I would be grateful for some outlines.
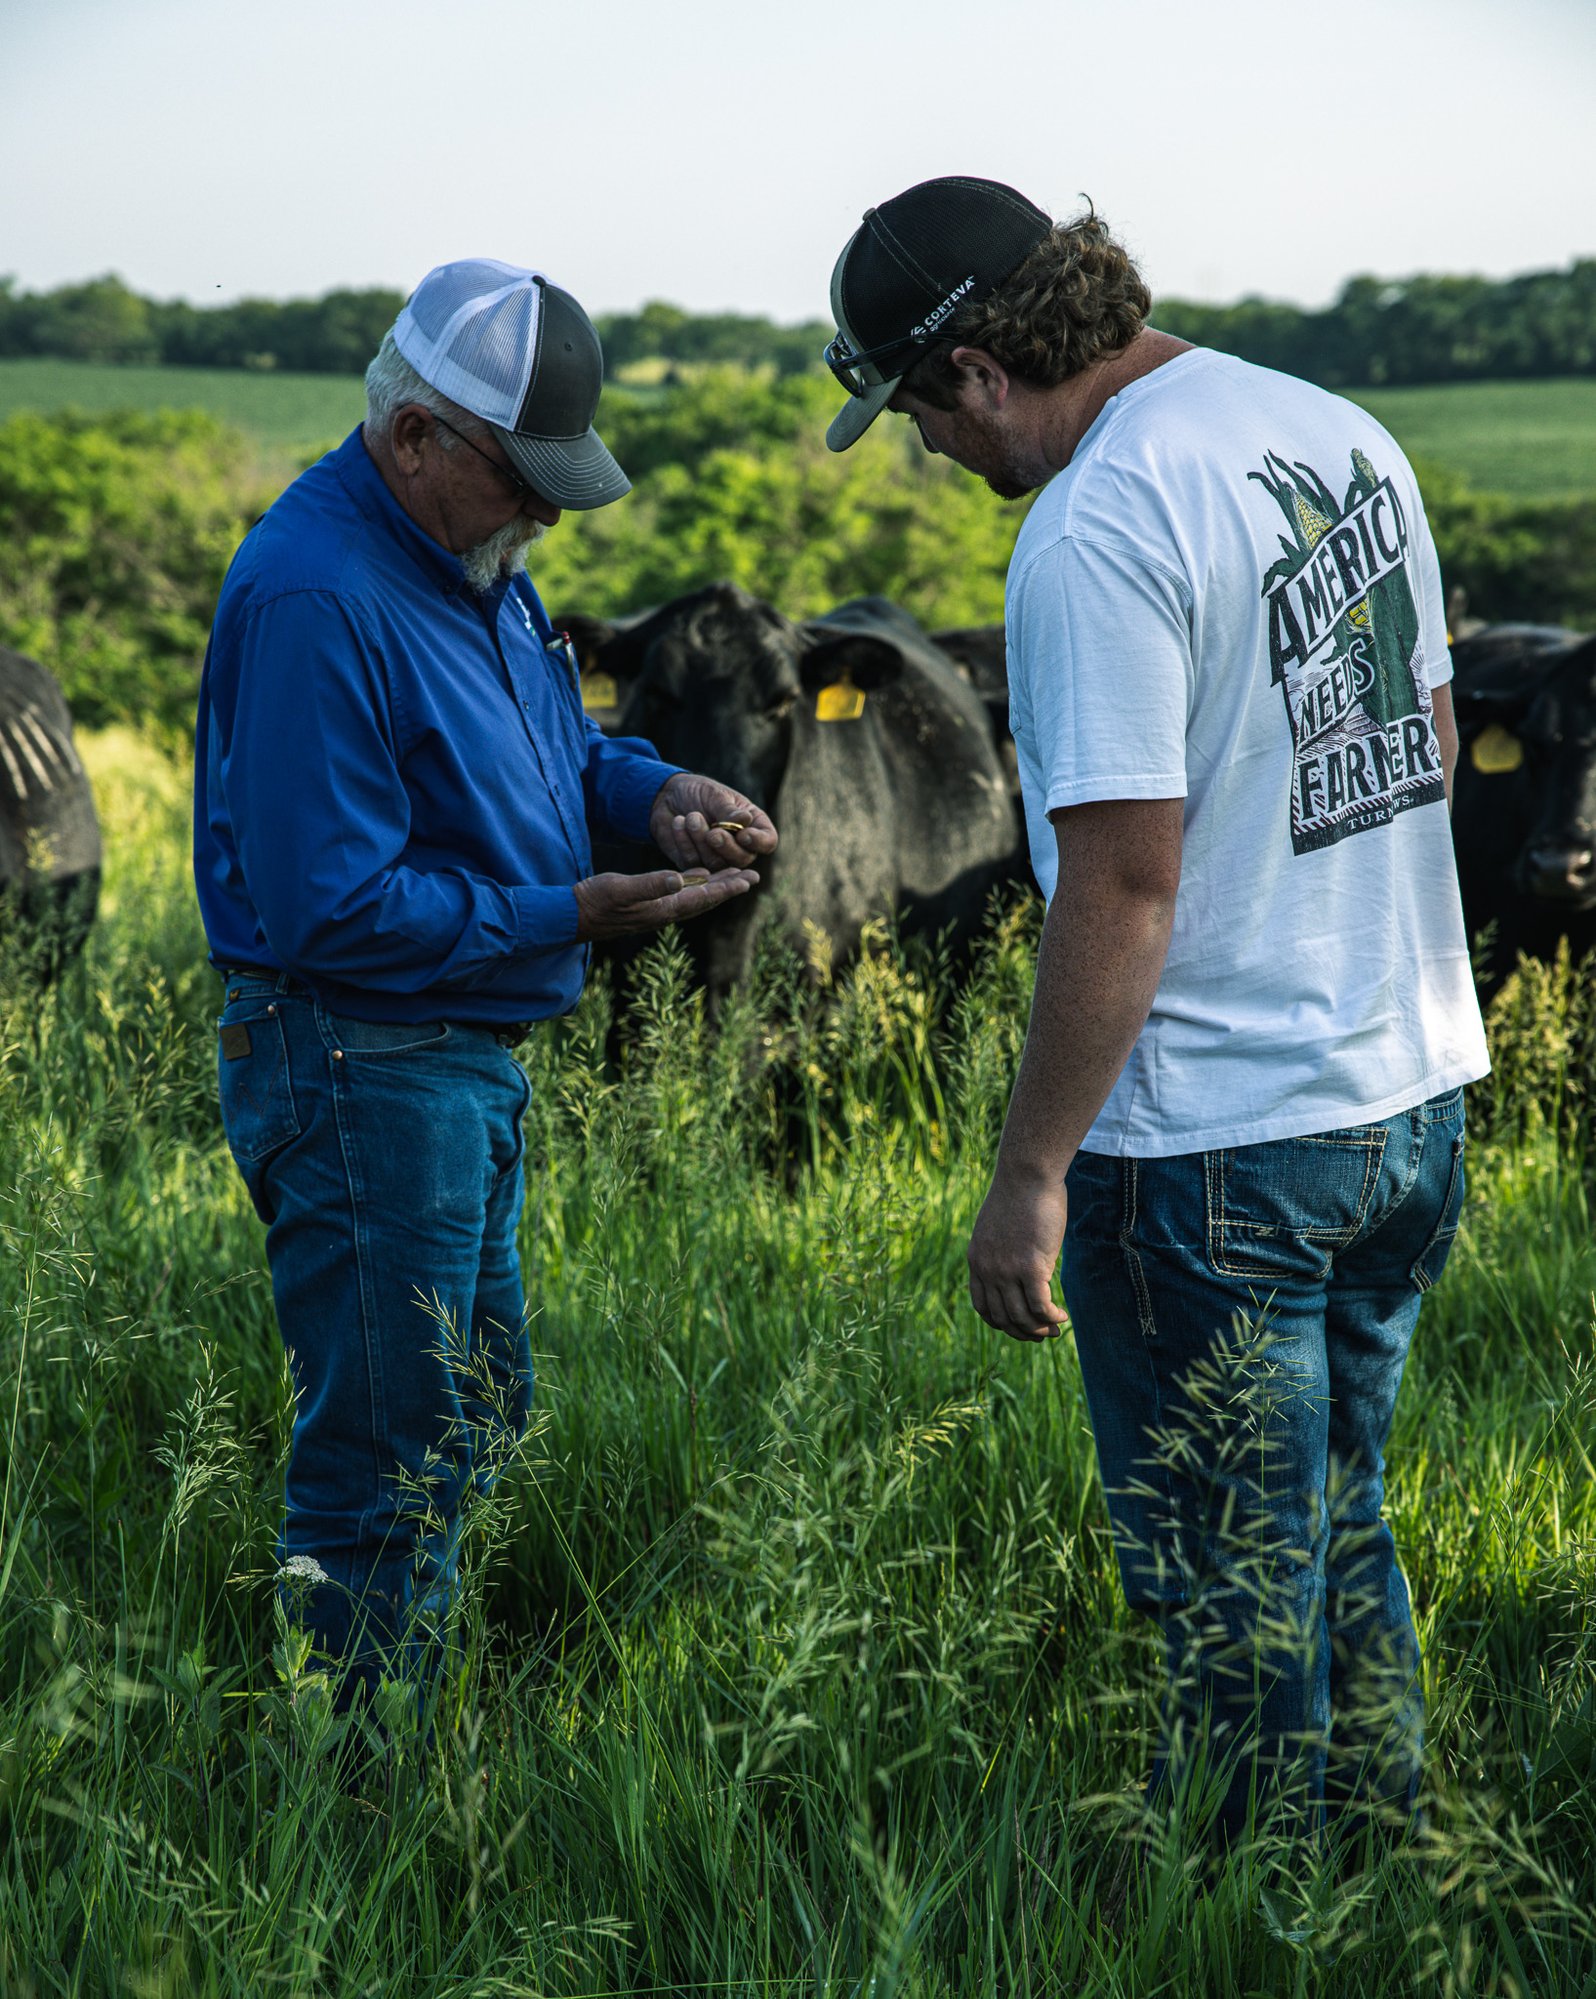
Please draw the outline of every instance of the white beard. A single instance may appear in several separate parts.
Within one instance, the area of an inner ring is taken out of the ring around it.
[[[547,524],[532,521],[518,514],[492,535],[468,550],[461,557],[467,583],[478,594],[484,594],[502,577],[512,577],[525,569],[527,550],[547,533]]]

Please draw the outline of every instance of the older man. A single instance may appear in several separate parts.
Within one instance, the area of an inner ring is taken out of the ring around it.
[[[1191,346],[1145,324],[1150,298],[1130,260],[1094,215],[1065,226],[1000,182],[953,177],[920,184],[869,212],[835,266],[831,366],[850,394],[829,435],[843,450],[886,408],[1007,499],[1040,490],[1010,562],[1006,610],[1012,714],[1035,871],[1049,899],[1024,1057],[969,1258],[973,1304],[988,1323],[1023,1341],[1060,1329],[1049,1284],[1062,1247],[1062,1273],[1129,1600],[1164,1625],[1172,1674],[1155,1789],[1213,1784],[1222,1826],[1233,1834],[1271,1799],[1315,1823],[1327,1807],[1407,1819],[1419,1773],[1418,1651],[1407,1591],[1382,1514],[1384,1446],[1422,1294],[1441,1274],[1462,1204],[1463,1085],[1487,1068],[1449,839],[1446,788],[1455,751],[1440,573],[1414,478],[1395,442],[1361,410],[1302,382]]]
[[[484,259],[433,269],[402,311],[368,372],[366,423],[291,486],[246,537],[224,583],[202,678],[197,735],[195,874],[212,960],[224,979],[218,1078],[227,1139],[263,1222],[278,1319],[297,1389],[283,1541],[321,1648],[345,1662],[344,1686],[370,1681],[443,1627],[452,1595],[462,1503],[525,1422],[533,1383],[517,1245],[528,1080],[511,1052],[533,1023],[568,1010],[581,994],[589,940],[663,927],[750,891],[777,837],[766,816],[725,785],[666,766],[642,740],[606,740],[584,716],[572,656],[523,571],[527,548],[569,509],[592,509],[623,497],[629,483],[592,427],[603,375],[599,339],[577,300],[537,272]],[[589,832],[657,843],[670,867],[642,875],[593,874]]]

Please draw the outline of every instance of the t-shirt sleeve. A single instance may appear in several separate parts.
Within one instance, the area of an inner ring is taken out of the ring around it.
[[[1447,622],[1444,591],[1438,556],[1429,524],[1422,506],[1416,508],[1410,561],[1420,623],[1420,644],[1427,685],[1432,688],[1449,682],[1453,676],[1452,660],[1447,640]]]
[[[1187,796],[1186,740],[1193,685],[1190,615],[1182,581],[1123,546],[1066,534],[1037,550],[1008,588],[1006,615],[1012,722],[1017,743],[1040,778],[1047,811],[1084,802]]]

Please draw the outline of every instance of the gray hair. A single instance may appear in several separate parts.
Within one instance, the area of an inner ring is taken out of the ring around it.
[[[391,330],[385,334],[377,354],[366,371],[367,422],[375,433],[386,434],[396,412],[408,403],[420,404],[468,437],[482,437],[490,427],[427,383],[398,350]],[[456,448],[456,440],[445,430],[438,440],[445,451]]]

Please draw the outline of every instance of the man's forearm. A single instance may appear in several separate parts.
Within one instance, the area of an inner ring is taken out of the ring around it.
[[[1049,1294],[1067,1222],[1066,1172],[1122,1069],[1152,1006],[1167,954],[1179,885],[1183,834],[1183,799],[1092,801],[1053,813],[1059,856],[1058,886],[1045,921],[1026,1045],[990,1188],[972,1233],[969,1254],[972,1304],[983,1320],[1017,1339],[1053,1337],[1065,1315]]]
[[[1044,926],[1024,1055],[999,1149],[996,1175],[1059,1182],[1115,1083],[1150,1011],[1168,950],[1175,907],[1174,888],[1144,888],[1113,879],[1061,881]]]

